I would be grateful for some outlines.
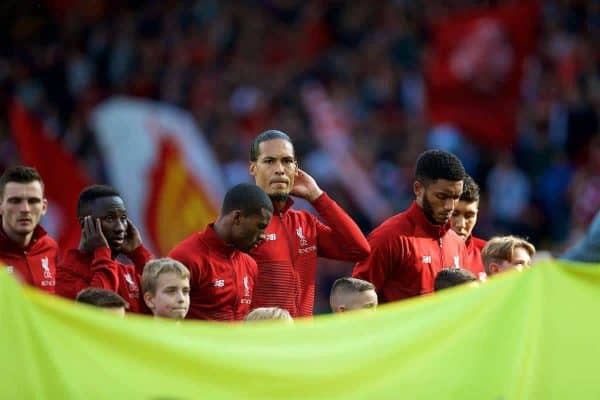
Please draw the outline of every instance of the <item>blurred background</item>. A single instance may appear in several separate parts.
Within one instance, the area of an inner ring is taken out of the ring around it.
[[[600,1],[566,0],[547,1],[407,0],[358,2],[341,0],[153,1],[24,1],[3,1],[0,7],[0,170],[19,162],[37,166],[46,182],[51,211],[43,222],[64,247],[79,241],[74,203],[81,188],[93,182],[110,183],[122,192],[133,219],[156,252],[164,254],[177,241],[214,218],[225,188],[250,178],[247,172],[249,145],[254,136],[266,129],[280,129],[293,138],[300,165],[355,219],[366,235],[385,218],[406,208],[413,199],[412,177],[415,158],[428,147],[442,147],[458,154],[483,191],[476,235],[485,238],[507,232],[527,237],[539,248],[559,252],[579,238],[600,206],[600,50]],[[337,277],[351,273],[352,264],[320,260],[315,312],[326,312],[329,286]]]

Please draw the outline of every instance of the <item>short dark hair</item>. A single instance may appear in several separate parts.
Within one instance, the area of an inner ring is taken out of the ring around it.
[[[119,295],[112,291],[99,288],[91,287],[82,290],[77,294],[76,299],[77,302],[88,304],[103,308],[117,308],[121,307],[128,308],[128,303]]]
[[[83,217],[89,213],[88,206],[89,208],[90,203],[99,198],[110,197],[121,197],[120,193],[112,187],[107,185],[100,185],[96,184],[87,187],[80,193],[77,206],[77,213],[79,217]]]
[[[463,191],[460,197],[460,201],[463,201],[471,203],[474,202],[479,201],[480,197],[480,189],[476,182],[469,175],[465,175],[463,182]]]
[[[248,183],[241,183],[229,189],[224,198],[221,211],[222,215],[225,215],[235,210],[241,210],[244,215],[261,215],[263,208],[273,213],[273,205],[271,200],[267,194],[259,187],[254,184]]]
[[[32,167],[24,166],[18,165],[20,166],[14,166],[7,169],[4,172],[0,177],[0,197],[4,196],[4,191],[7,183],[12,182],[25,184],[30,183],[35,181],[39,181],[42,187],[42,191],[44,189],[44,185],[41,177],[39,173],[36,169]]]
[[[439,271],[436,276],[434,286],[435,291],[437,291],[462,284],[473,281],[478,281],[474,274],[470,271],[465,269],[459,268],[447,268]]]
[[[277,130],[267,130],[256,136],[251,145],[250,152],[250,161],[257,161],[259,154],[259,147],[260,143],[264,142],[269,140],[280,139],[287,141],[293,146],[292,140],[288,135],[281,131]]]
[[[355,278],[347,277],[343,277],[336,280],[333,284],[331,290],[332,295],[336,291],[340,290],[348,292],[362,292],[370,290],[375,290],[375,286],[371,283],[367,281]]]
[[[443,179],[451,181],[459,181],[463,180],[466,174],[465,170],[459,158],[453,154],[446,151],[434,149],[423,152],[418,158],[416,163],[415,178],[425,184],[430,181],[434,181],[439,179]]]

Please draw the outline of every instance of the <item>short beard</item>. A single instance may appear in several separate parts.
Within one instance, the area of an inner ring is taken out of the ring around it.
[[[435,221],[434,216],[434,212],[432,207],[429,201],[428,201],[426,193],[423,196],[422,204],[422,208],[424,213],[426,217],[429,222],[435,225],[441,225],[439,222]]]
[[[275,202],[286,202],[289,198],[289,194],[281,193],[275,193],[277,194],[272,194],[269,196],[272,201]]]

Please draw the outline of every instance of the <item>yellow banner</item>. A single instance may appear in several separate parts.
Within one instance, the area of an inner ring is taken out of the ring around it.
[[[381,307],[378,311],[319,317],[289,326],[279,323],[229,324],[159,321],[147,317],[129,316],[123,320],[111,314],[19,287],[6,273],[0,273],[0,366],[0,398],[5,399],[315,399],[491,399],[600,399],[600,317],[600,267],[547,262],[526,272],[505,274],[478,288],[460,287],[430,296]]]

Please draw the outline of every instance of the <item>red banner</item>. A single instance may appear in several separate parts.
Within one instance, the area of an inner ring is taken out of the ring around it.
[[[427,111],[432,124],[448,123],[457,126],[466,136],[476,143],[487,146],[510,147],[516,140],[516,118],[525,58],[535,49],[539,10],[537,1],[522,1],[491,8],[470,9],[437,22],[433,27],[433,51],[426,66],[427,96]]]
[[[91,183],[87,175],[80,167],[75,157],[57,140],[48,134],[42,122],[28,111],[20,102],[14,102],[11,106],[9,117],[13,136],[24,165],[35,167],[41,175],[45,185],[45,195],[49,203],[46,219],[50,216],[52,226],[45,226],[58,243],[61,250],[78,247],[80,236],[80,228],[77,221],[76,208],[80,191]]]

